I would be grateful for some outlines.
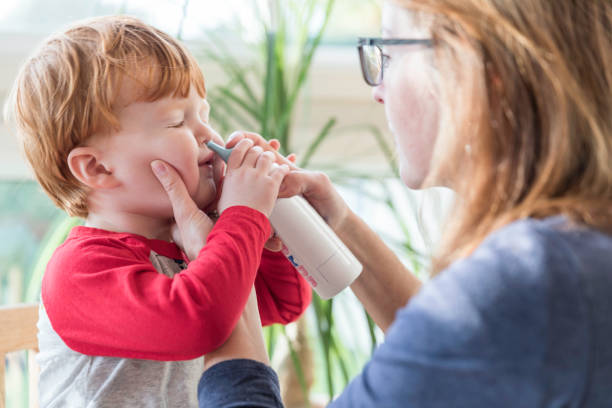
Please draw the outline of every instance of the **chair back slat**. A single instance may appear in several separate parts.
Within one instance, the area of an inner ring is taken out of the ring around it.
[[[37,329],[38,313],[38,304],[19,304],[4,307],[0,307],[0,408],[5,408],[6,401],[5,386],[5,358],[7,353],[24,350],[31,350],[38,351]],[[32,401],[32,405],[36,405],[36,402]]]
[[[5,354],[10,352],[30,349],[34,350],[38,349],[37,333],[38,305],[32,304],[20,304],[4,307],[0,307],[0,352]]]

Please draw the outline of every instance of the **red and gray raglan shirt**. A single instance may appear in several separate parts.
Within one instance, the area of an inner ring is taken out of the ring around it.
[[[287,323],[298,319],[311,301],[311,289],[281,253],[268,252],[263,247],[271,232],[268,219],[261,213],[247,207],[235,206],[224,211],[207,238],[207,242],[196,259],[189,261],[176,244],[127,233],[119,233],[86,227],[75,227],[65,242],[53,254],[43,278],[39,324],[40,403],[44,407],[104,407],[108,406],[151,407],[197,407],[196,389],[203,367],[202,356],[218,347],[228,338],[239,318],[251,290],[255,285],[262,324]]]

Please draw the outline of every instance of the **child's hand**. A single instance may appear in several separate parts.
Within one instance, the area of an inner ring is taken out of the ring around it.
[[[196,204],[190,196],[183,181],[174,168],[161,160],[155,160],[151,164],[154,173],[164,188],[168,196],[172,206],[175,222],[171,230],[173,240],[186,254],[190,260],[195,259],[206,242],[206,239],[213,227],[213,222],[203,211],[198,208]]]
[[[243,131],[236,131],[230,135],[226,144],[226,148],[230,148],[238,144],[242,139],[250,139],[255,145],[260,147],[265,151],[269,151],[274,153],[276,164],[287,164],[292,169],[296,168],[294,164],[296,159],[296,155],[292,153],[286,157],[277,152],[280,146],[280,142],[276,139],[266,140],[260,135],[256,133]]]
[[[224,181],[223,190],[219,202],[219,211],[222,212],[230,206],[241,205],[249,207],[259,211],[269,217],[276,201],[280,185],[284,177],[289,171],[289,167],[285,164],[278,166],[273,166],[275,155],[271,152],[264,152],[260,146],[253,146],[253,142],[249,138],[240,141],[233,150],[227,164],[227,171]]]
[[[292,169],[297,169],[294,164],[296,159],[296,154],[291,154],[286,157],[284,157],[277,152],[280,146],[280,142],[276,139],[266,140],[260,135],[256,133],[243,131],[235,131],[229,137],[226,147],[230,148],[238,144],[242,139],[249,139],[257,146],[261,147],[263,151],[266,151],[274,153],[275,163],[288,165]],[[283,244],[281,240],[274,233],[268,240],[265,245],[265,248],[271,251],[277,252],[282,250]]]

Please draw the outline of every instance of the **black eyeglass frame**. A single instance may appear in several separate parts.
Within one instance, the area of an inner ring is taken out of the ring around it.
[[[427,47],[432,47],[434,44],[433,40],[428,38],[422,39],[411,39],[391,38],[387,38],[359,37],[357,46],[360,60],[360,64],[363,77],[366,83],[371,86],[378,86],[382,82],[384,74],[384,64],[386,55],[382,53],[382,46],[387,45],[423,45]],[[366,69],[366,57],[363,48],[365,46],[377,46],[381,54],[381,58],[380,77],[379,81],[375,81],[368,76]]]

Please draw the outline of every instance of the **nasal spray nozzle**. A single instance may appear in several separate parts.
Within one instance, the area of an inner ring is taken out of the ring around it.
[[[320,216],[301,195],[288,198],[279,198],[269,218],[272,226],[283,243],[282,252],[322,299],[330,299],[352,283],[362,271],[362,265]],[[211,141],[206,144],[227,163],[232,150],[223,147]]]

